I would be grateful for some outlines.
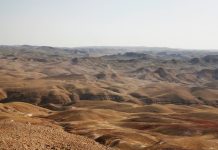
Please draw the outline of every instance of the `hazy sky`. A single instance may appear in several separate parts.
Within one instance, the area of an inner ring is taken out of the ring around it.
[[[77,46],[161,46],[185,48],[191,48],[210,49],[208,48],[218,49],[218,0],[0,0],[0,44],[6,45],[23,44],[39,45],[62,46],[74,47]]]

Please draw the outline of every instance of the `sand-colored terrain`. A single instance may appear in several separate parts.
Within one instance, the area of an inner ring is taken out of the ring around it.
[[[134,150],[160,150],[164,149],[187,150],[205,150],[218,148],[218,109],[210,106],[189,106],[168,104],[164,105],[155,104],[146,106],[142,106],[137,104],[125,103],[119,103],[111,101],[83,101],[75,104],[63,111],[53,111],[29,104],[13,102],[14,103],[1,104],[0,109],[0,125],[1,129],[0,144],[0,149],[111,149]]]
[[[159,50],[151,51],[140,48],[138,52],[130,48],[80,48],[70,49],[47,47],[25,46],[0,46],[0,136],[0,149],[88,149],[92,150],[97,149],[145,150],[218,150],[218,89],[217,52],[194,52],[168,50],[164,52]],[[112,50],[108,54],[105,50]]]

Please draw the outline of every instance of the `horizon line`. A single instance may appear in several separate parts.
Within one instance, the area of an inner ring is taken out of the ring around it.
[[[162,49],[164,48],[174,50],[184,50],[191,51],[189,50],[202,51],[207,51],[205,50],[214,51],[218,51],[218,47],[217,49],[213,48],[207,48],[203,49],[199,48],[183,48],[163,46],[150,46],[134,45],[130,46],[129,44],[129,46],[113,45],[92,45],[76,46],[60,46],[44,45],[45,44],[41,45],[33,44],[34,45],[30,44],[0,44],[0,46],[9,46],[7,47],[12,46],[10,47],[15,46],[24,46],[41,47],[45,47],[62,48],[67,48],[71,49],[78,48],[99,48],[103,47],[102,48],[106,47],[111,48],[162,48]]]

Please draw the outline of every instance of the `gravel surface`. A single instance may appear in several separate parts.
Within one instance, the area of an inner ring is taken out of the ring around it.
[[[93,140],[77,135],[67,133],[61,129],[48,127],[39,125],[33,125],[29,123],[19,123],[12,120],[7,120],[9,121],[1,121],[0,124],[0,149],[3,150],[43,150],[47,149],[52,150],[104,150],[109,149],[97,143]]]

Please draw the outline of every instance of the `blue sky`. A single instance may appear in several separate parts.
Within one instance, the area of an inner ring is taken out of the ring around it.
[[[7,45],[25,44],[36,45],[65,46],[69,47],[82,46],[160,46],[184,48],[218,49],[218,0],[0,0],[0,44]]]

